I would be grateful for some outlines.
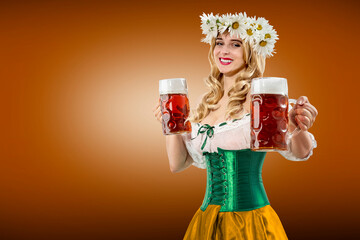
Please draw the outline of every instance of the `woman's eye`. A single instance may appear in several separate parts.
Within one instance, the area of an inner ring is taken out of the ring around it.
[[[234,44],[235,47],[240,47],[242,45],[238,44]]]
[[[216,45],[223,45],[222,42],[216,42]]]

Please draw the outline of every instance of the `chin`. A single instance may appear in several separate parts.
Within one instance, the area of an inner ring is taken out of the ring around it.
[[[227,71],[229,70],[225,71],[220,70],[220,72],[224,75],[233,75],[234,73],[234,71]]]
[[[220,72],[220,73],[225,74],[229,73],[232,72],[227,69],[218,68]]]

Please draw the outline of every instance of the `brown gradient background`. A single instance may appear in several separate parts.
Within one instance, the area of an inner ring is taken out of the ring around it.
[[[268,154],[263,169],[263,179],[271,204],[280,217],[290,239],[355,239],[359,221],[359,163],[357,138],[359,131],[357,124],[359,117],[357,99],[359,83],[358,71],[359,45],[359,2],[346,0],[338,1],[202,1],[135,1],[2,1],[0,5],[0,77],[1,81],[0,208],[0,239],[88,239],[181,239],[193,215],[201,204],[205,190],[205,171],[192,167],[180,174],[172,174],[169,169],[161,125],[154,120],[152,110],[158,98],[158,79],[184,76],[188,81],[191,107],[205,90],[203,79],[210,72],[207,57],[208,45],[201,43],[200,16],[203,12],[225,13],[246,11],[250,16],[262,16],[269,19],[281,38],[276,45],[277,54],[267,61],[266,76],[281,76],[289,79],[289,97],[296,98],[304,94],[320,112],[311,130],[319,144],[309,162],[289,162],[276,153]]]

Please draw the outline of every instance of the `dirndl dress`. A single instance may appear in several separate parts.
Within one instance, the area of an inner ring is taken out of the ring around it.
[[[184,142],[189,153],[194,161],[193,165],[207,170],[207,183],[205,196],[202,204],[193,217],[184,236],[184,240],[238,240],[242,239],[251,240],[274,239],[279,240],[288,239],[279,217],[271,206],[265,191],[262,180],[262,168],[266,152],[254,152],[250,150],[250,115],[246,114],[242,119],[236,119],[211,126],[207,124],[192,123],[192,132],[183,135]],[[305,161],[313,154],[313,149],[317,145],[313,135],[309,133],[314,143],[308,156],[302,159],[297,158],[292,154],[290,149],[286,151],[277,151],[287,159],[294,161]]]

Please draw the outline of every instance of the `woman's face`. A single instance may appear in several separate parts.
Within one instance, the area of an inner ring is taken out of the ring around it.
[[[243,55],[243,51],[242,40],[239,38],[234,37],[230,37],[230,33],[225,33],[223,34],[219,34],[216,40],[214,51],[215,62],[220,72],[224,74],[224,76],[232,76],[241,70],[245,65],[245,63]]]

